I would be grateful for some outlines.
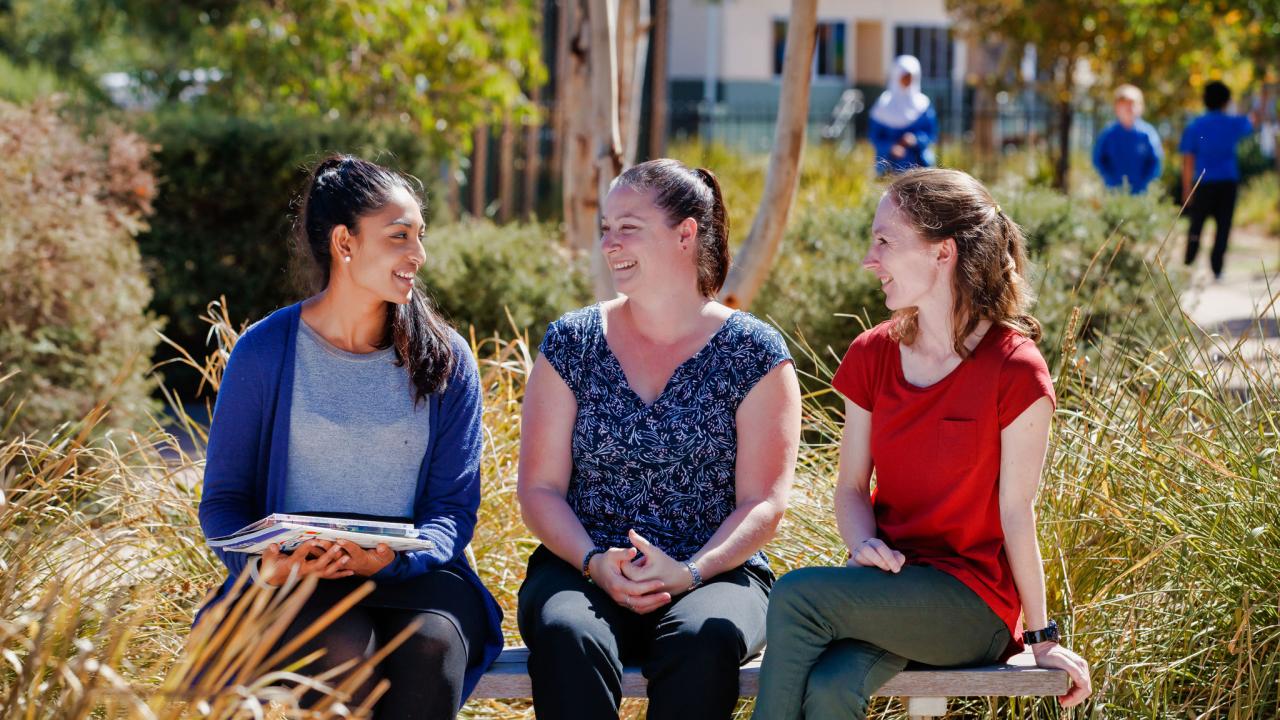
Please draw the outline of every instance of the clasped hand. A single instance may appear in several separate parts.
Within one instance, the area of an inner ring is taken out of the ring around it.
[[[374,550],[367,550],[348,540],[329,541],[314,539],[303,542],[288,554],[282,553],[278,544],[272,544],[262,555],[260,576],[266,583],[276,586],[283,584],[292,576],[299,578],[314,575],[321,579],[336,579],[354,575],[371,576],[390,564],[396,555],[387,545],[380,543]]]
[[[674,559],[649,542],[632,529],[629,533],[633,548],[612,548],[593,557],[589,566],[591,577],[616,603],[638,614],[647,614],[670,603],[673,596],[689,589],[693,583],[692,575],[684,564]]]

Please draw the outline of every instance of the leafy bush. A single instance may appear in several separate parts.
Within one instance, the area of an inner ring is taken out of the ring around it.
[[[84,415],[97,403],[111,396],[113,410],[107,426],[121,426],[137,420],[148,409],[151,384],[146,375],[159,324],[145,308],[152,297],[134,236],[145,228],[155,190],[148,159],[150,148],[139,136],[110,127],[87,138],[46,103],[23,108],[0,101],[0,241],[0,373],[20,372],[4,389],[27,403],[15,426],[18,431],[47,428]]]
[[[1241,190],[1239,203],[1235,219],[1239,226],[1255,226],[1274,235],[1280,235],[1280,173],[1273,171],[1260,174],[1245,182]]]
[[[1176,288],[1186,280],[1180,269],[1170,270],[1169,283],[1152,283],[1150,262],[1157,258],[1159,247],[1174,225],[1176,209],[1150,194],[1139,196],[1110,193],[1092,198],[1073,199],[1043,189],[1029,189],[1000,201],[1027,234],[1032,269],[1029,274],[1037,299],[1031,311],[1043,325],[1045,339],[1039,347],[1053,368],[1062,350],[1055,340],[1072,333],[1088,348],[1103,334],[1131,334],[1141,330],[1150,333],[1164,320],[1163,306],[1176,305]]]
[[[532,224],[496,225],[488,221],[476,220],[429,228],[426,239],[427,261],[424,271],[427,289],[442,312],[464,332],[470,327],[481,337],[496,333],[506,337],[516,330],[529,329],[534,335],[535,346],[547,324],[565,311],[591,302],[592,296],[588,259],[567,250],[555,226]]]
[[[203,355],[206,328],[197,319],[209,302],[225,295],[244,317],[255,319],[300,298],[288,274],[288,237],[292,201],[305,184],[308,166],[331,152],[351,152],[427,180],[435,176],[436,166],[417,137],[407,129],[287,118],[248,119],[216,115],[182,113],[148,119],[142,131],[160,147],[156,155],[161,183],[150,230],[138,238],[155,290],[153,311],[170,319],[165,334],[198,357]],[[170,366],[170,382],[189,392],[191,379]]]
[[[870,230],[877,200],[875,196],[868,196],[847,207],[817,208],[798,214],[791,222],[781,251],[765,285],[750,309],[756,315],[773,321],[786,333],[835,358],[841,357],[851,341],[866,325],[880,322],[889,316],[879,284],[874,275],[860,266],[870,240]]]
[[[814,144],[805,149],[795,201],[792,210],[793,216],[817,209],[841,208],[857,202],[871,191],[875,180],[873,151],[866,144],[860,144],[848,153],[834,152],[830,146]],[[769,160],[768,154],[744,154],[723,145],[685,142],[672,144],[668,154],[692,167],[707,167],[716,174],[724,196],[731,228],[731,243],[738,243],[747,237],[763,191]]]

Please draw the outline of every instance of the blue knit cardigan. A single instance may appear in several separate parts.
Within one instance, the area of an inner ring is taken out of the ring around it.
[[[268,514],[282,511],[286,478],[295,350],[302,305],[297,304],[278,310],[254,325],[238,340],[225,369],[211,424],[199,518],[206,538],[227,535]],[[484,599],[489,622],[483,664],[468,669],[464,684],[463,702],[502,648],[501,610],[463,554],[473,535],[480,498],[480,461],[482,446],[481,393],[477,366],[466,343],[457,333],[452,333],[452,346],[458,362],[445,390],[429,395],[429,439],[417,483],[413,522],[434,545],[433,550],[397,553],[395,561],[372,577],[382,589],[392,590],[406,608],[428,609],[432,599],[414,591],[415,580],[436,569],[450,569],[470,582]],[[230,571],[228,577],[206,608],[226,596],[249,559],[245,553],[214,551]]]

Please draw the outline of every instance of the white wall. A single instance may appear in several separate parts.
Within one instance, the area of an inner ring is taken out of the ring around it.
[[[670,0],[671,36],[669,64],[670,77],[681,79],[702,79],[708,68],[708,18],[719,14],[718,77],[723,80],[769,80],[773,78],[773,20],[789,16],[790,0],[721,0],[718,8],[711,8],[702,0]],[[943,0],[820,0],[818,8],[819,21],[846,22],[846,75],[852,79],[854,72],[856,25],[857,20],[877,20],[882,22],[884,67],[891,65],[894,42],[893,30],[896,24],[950,25]]]

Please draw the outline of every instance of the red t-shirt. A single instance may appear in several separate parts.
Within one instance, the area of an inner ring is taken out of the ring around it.
[[[971,354],[941,381],[923,388],[909,384],[903,375],[899,345],[889,336],[892,319],[861,334],[852,342],[833,379],[833,388],[871,414],[870,446],[875,477],[871,498],[879,538],[904,554],[908,563],[930,566],[951,574],[977,593],[1007,625],[1014,640],[1007,651],[1010,656],[1022,649],[1020,626],[1021,605],[1006,553],[999,506],[1000,432],[1042,396],[1056,403],[1049,370],[1034,342],[1006,327],[993,325]]]

